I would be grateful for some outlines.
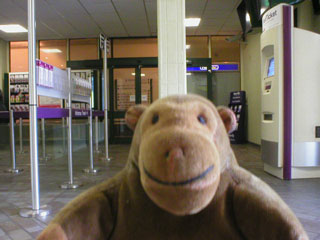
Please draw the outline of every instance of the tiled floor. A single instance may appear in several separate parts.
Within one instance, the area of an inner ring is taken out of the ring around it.
[[[113,176],[125,165],[128,152],[129,146],[125,145],[112,145],[110,148],[110,155],[114,158],[109,162],[104,162],[95,157],[95,166],[100,168],[101,170],[97,176],[82,174],[82,169],[89,165],[88,150],[84,149],[74,153],[74,175],[76,180],[80,181],[84,184],[81,188],[74,190],[61,190],[58,185],[68,180],[67,169],[67,161],[66,156],[61,158],[49,160],[40,164],[40,184],[41,204],[49,204],[52,208],[52,213],[49,217],[32,219],[21,218],[18,214],[20,208],[30,206],[31,204],[29,159],[28,154],[21,155],[17,154],[17,165],[25,169],[23,173],[16,175],[9,174],[3,172],[10,164],[8,149],[0,149],[0,240],[10,239],[17,240],[23,240],[34,239],[48,223],[59,209],[80,193],[92,186],[105,179]],[[249,144],[233,146],[240,165],[244,167],[267,182],[272,188],[276,190],[293,210],[301,221],[309,235],[310,239],[315,240],[320,239],[320,179],[309,179],[303,180],[283,181],[267,174],[263,171],[259,147]]]

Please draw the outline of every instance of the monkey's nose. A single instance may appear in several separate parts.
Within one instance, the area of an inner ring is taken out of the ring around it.
[[[176,148],[172,148],[169,152],[168,150],[168,156],[169,160],[177,160],[182,158],[183,156],[184,158],[184,153],[183,149],[179,147],[174,147]]]
[[[184,157],[184,152],[182,148],[178,147],[175,147],[166,152],[167,159],[168,169],[171,174],[173,174],[175,171],[176,166],[180,164],[179,161],[183,159]]]

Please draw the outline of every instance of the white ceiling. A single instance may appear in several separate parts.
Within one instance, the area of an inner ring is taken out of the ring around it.
[[[109,37],[125,37],[156,36],[157,30],[157,0],[36,0],[37,39],[51,39],[84,38],[96,37],[102,32]],[[241,0],[186,0],[186,17],[199,17],[202,19],[200,25],[195,28],[187,28],[187,35],[234,35],[240,32],[241,28],[236,9]],[[0,24],[19,24],[27,28],[27,0],[0,0]],[[10,34],[0,31],[0,38],[8,41],[17,40],[27,40],[27,33]]]

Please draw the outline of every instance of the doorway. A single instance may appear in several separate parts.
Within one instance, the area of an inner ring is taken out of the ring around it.
[[[187,59],[187,93],[190,94],[194,94],[202,96],[212,101],[213,101],[212,78],[211,59],[209,58],[190,58],[192,59]]]
[[[134,132],[126,126],[125,119],[125,112],[132,106],[139,104],[148,105],[158,98],[158,75],[157,58],[142,58],[144,59],[135,58],[133,59],[115,59],[111,60],[109,71],[110,104],[110,143],[117,144],[130,143]]]

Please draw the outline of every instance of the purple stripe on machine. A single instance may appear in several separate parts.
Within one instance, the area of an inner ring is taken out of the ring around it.
[[[283,144],[284,148],[283,155],[283,178],[287,180],[291,180],[292,154],[292,51],[292,37],[291,6],[283,6],[283,45],[284,51],[283,53],[284,57],[283,61],[284,71],[284,106],[283,104],[284,110],[284,116],[283,127],[284,131]]]

